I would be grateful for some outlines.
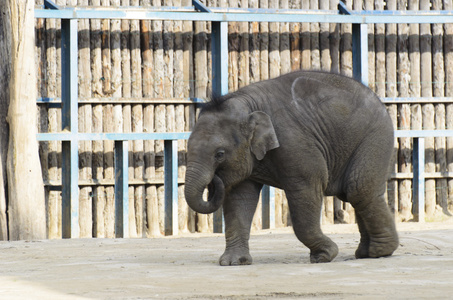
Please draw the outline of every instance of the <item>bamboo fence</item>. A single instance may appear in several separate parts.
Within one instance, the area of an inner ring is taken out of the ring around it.
[[[79,132],[177,132],[190,131],[196,121],[197,107],[187,99],[191,97],[208,98],[211,88],[211,23],[186,21],[96,20],[79,20]],[[352,25],[348,24],[230,22],[229,27],[229,90],[233,91],[248,84],[299,69],[318,69],[352,76]],[[369,25],[369,87],[381,97],[453,97],[453,24],[386,24]],[[80,213],[80,237],[114,237],[114,200],[113,141],[108,141],[79,142]],[[151,237],[163,235],[163,141],[133,141],[129,153],[129,197],[130,201],[129,228],[131,237]],[[426,138],[426,215],[428,219],[439,218],[453,210],[453,177],[447,175],[453,173],[453,138]],[[61,95],[60,58],[61,54],[60,21],[53,19],[36,19],[37,90],[40,97],[56,98]],[[410,138],[395,139],[393,171],[394,175],[388,183],[387,201],[397,221],[407,221],[413,218],[411,173],[412,169],[412,143]],[[397,129],[453,129],[453,102],[440,103],[388,104],[387,109]],[[46,190],[48,238],[61,238],[61,193],[50,187],[61,182],[61,142],[40,142],[40,154]],[[209,0],[203,4],[220,7],[306,9],[337,9],[338,0]],[[213,225],[212,216],[199,215],[189,209],[183,198],[186,141],[179,141],[179,228],[181,232],[211,232]],[[452,10],[452,0],[395,1],[345,0],[349,9],[384,10]],[[190,0],[57,0],[56,5],[125,7],[134,6],[191,6]],[[326,197],[324,202],[323,223],[351,223],[355,221],[352,206],[332,197]],[[61,111],[48,105],[38,105],[39,132],[55,132],[61,130]],[[276,190],[276,227],[291,225],[284,192]],[[254,231],[261,228],[261,215],[257,212],[253,224]],[[36,0],[36,4],[42,5],[44,0]]]

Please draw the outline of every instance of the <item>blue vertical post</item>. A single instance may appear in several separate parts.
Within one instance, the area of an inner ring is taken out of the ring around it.
[[[425,222],[425,198],[424,200],[425,192],[425,170],[424,172],[425,164],[425,147],[424,138],[415,137],[413,140],[413,206],[414,214],[418,216],[418,222]]]
[[[164,226],[166,235],[178,235],[178,140],[165,140],[164,145],[164,182],[165,204],[165,222]]]
[[[77,138],[78,126],[78,41],[77,19],[62,19],[61,24],[62,44],[61,49],[62,71],[62,124],[63,130],[69,130],[71,138],[66,141],[62,141],[62,234],[63,238],[79,238],[79,210],[78,187],[78,142]]]
[[[267,185],[264,185],[262,191],[262,228],[265,229],[271,229],[275,228],[275,188]]]
[[[368,39],[367,24],[352,24],[352,40],[353,62],[353,77],[357,80],[368,86]]]
[[[128,186],[128,141],[115,141],[114,151],[115,171],[115,234],[116,238],[129,238],[129,209]]]
[[[228,29],[227,22],[212,22],[211,45],[212,43],[212,89],[214,95],[224,95],[228,93]],[[219,233],[223,232],[223,210],[220,209],[214,213],[214,232]]]

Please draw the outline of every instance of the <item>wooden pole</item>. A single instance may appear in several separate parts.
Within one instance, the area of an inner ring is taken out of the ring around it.
[[[301,66],[301,60],[300,41],[301,43],[300,35],[301,23],[289,23],[290,37],[290,44],[291,66],[291,71],[299,70]],[[301,9],[301,0],[290,0],[289,5],[291,9]]]
[[[92,97],[98,97],[102,96],[102,56],[101,33],[101,20],[95,19],[90,21],[91,33],[91,69],[92,79],[91,85]],[[93,237],[101,238],[105,237],[104,215],[105,199],[105,191],[104,186],[96,186],[93,191]],[[93,179],[101,180],[104,178],[103,169],[103,158],[104,154],[103,143],[102,141],[93,141],[92,148],[93,153],[92,160]],[[101,104],[98,104],[93,107],[92,115],[93,119],[93,123],[92,132],[99,133],[103,131],[103,108]],[[92,0],[92,5],[100,5],[100,0]]]
[[[46,239],[46,224],[45,201],[41,168],[38,154],[38,144],[36,140],[36,77],[34,57],[35,57],[34,0],[11,0],[9,8],[12,34],[11,43],[11,68],[10,91],[10,101],[8,109],[7,121],[10,129],[7,159],[9,236],[10,240],[33,239]]]
[[[421,97],[432,97],[432,66],[433,62],[432,57],[432,47],[431,24],[420,24],[420,41],[421,63],[421,70],[420,74],[421,86]],[[436,203],[436,185],[434,179],[427,179],[425,182],[425,203],[426,217],[428,218],[432,216],[434,212]],[[435,172],[435,167],[434,138],[425,138],[425,172]],[[423,129],[434,129],[434,104],[422,104]],[[420,10],[430,10],[430,0],[420,0]]]
[[[321,68],[320,53],[320,24],[315,22],[311,22],[313,23],[310,23],[310,32],[311,54],[311,69],[314,70],[320,70]],[[315,11],[319,9],[319,4],[318,0],[310,0],[310,10],[314,10]]]
[[[397,59],[396,55],[397,49],[397,24],[386,24],[386,33],[385,40],[386,44],[385,48],[386,52],[386,61],[385,65],[386,69],[386,97],[397,97]],[[397,180],[391,180],[388,185],[388,203],[389,207],[394,208],[398,202],[398,184]],[[392,104],[388,106],[388,111],[396,130],[398,125],[397,108],[397,104]],[[397,161],[398,145],[396,141],[393,159],[391,172],[396,172],[398,167]],[[387,1],[388,10],[396,10],[397,6],[396,0]]]
[[[311,35],[310,30],[310,24],[308,23],[302,23],[301,26],[301,69],[309,70],[311,67],[311,54],[310,48],[311,50],[310,35]],[[301,0],[302,9],[306,10],[310,9],[310,0]]]
[[[443,24],[432,24],[433,36],[433,91],[434,97],[445,97],[445,79],[444,58],[443,39],[444,37]],[[446,139],[441,137],[435,138],[435,148],[436,172],[444,173],[447,171],[446,150]],[[447,179],[436,179],[436,203],[441,207],[444,212],[448,212],[448,196]],[[435,105],[435,129],[446,129],[446,113],[445,104],[441,103]],[[436,0],[432,2],[432,10],[443,10],[442,0]]]
[[[411,24],[409,31],[409,50],[410,70],[410,74],[411,78],[409,86],[409,93],[411,97],[421,97],[420,74],[420,47],[419,24]],[[412,104],[411,107],[411,129],[416,130],[422,130],[422,119],[421,104]],[[419,4],[417,0],[409,1],[409,10],[418,10]],[[412,213],[414,214],[417,210],[414,204],[412,207]]]
[[[339,52],[340,46],[340,24],[331,23],[330,26],[330,45],[331,67],[331,71],[335,73],[339,73],[340,71],[340,50]],[[338,0],[330,0],[329,7],[332,11],[338,9]]]
[[[79,37],[79,62],[78,66],[79,78],[79,97],[91,97],[91,69],[90,40],[89,19],[83,19],[78,21]],[[79,215],[80,237],[85,238],[92,237],[92,210],[92,201],[91,197],[92,189],[86,186],[80,188],[79,197]],[[86,180],[92,178],[92,142],[83,141],[79,143],[79,179]],[[79,131],[88,133],[92,131],[92,109],[90,104],[79,105],[78,123]],[[77,5],[88,6],[88,0],[79,0]]]
[[[399,96],[404,97],[409,97],[409,92],[410,72],[408,47],[409,27],[407,24],[398,24],[398,39],[397,43],[398,53],[398,68]],[[412,181],[408,179],[399,180],[398,189],[398,203],[392,203],[395,205],[390,207],[390,208],[397,218],[399,210],[399,219],[405,221],[412,219],[411,207],[412,205]],[[399,144],[398,167],[399,172],[408,173],[412,171],[412,163],[411,138],[399,138]],[[398,107],[398,112],[399,116],[398,121],[398,128],[404,130],[410,130],[410,117],[411,113],[410,108],[410,104],[400,104]],[[406,10],[407,0],[400,0],[398,3],[398,10]]]
[[[320,66],[322,70],[326,71],[330,71],[331,67],[330,46],[329,36],[330,34],[330,23],[322,23],[318,26],[320,27],[319,44],[320,50],[319,48],[320,54]],[[319,0],[319,9],[324,10],[328,10],[330,5],[330,0]]]
[[[265,22],[259,23],[260,31],[260,80],[264,80],[269,79],[269,23]],[[259,0],[259,8],[268,8],[268,0]]]
[[[102,96],[110,96],[112,93],[112,86],[111,79],[112,75],[111,64],[110,20],[102,20],[101,23],[102,34],[101,38],[102,44],[102,76],[100,79],[102,82]],[[104,221],[105,237],[110,238],[115,237],[114,214],[115,209],[114,202],[114,186],[107,186],[105,189],[105,195],[106,199],[104,209]],[[114,179],[113,141],[104,141],[104,179]],[[114,132],[114,113],[112,104],[108,104],[103,107],[103,132]],[[108,0],[101,0],[101,6],[110,6],[110,1]]]
[[[369,77],[368,85],[371,90],[375,91],[375,68],[376,70],[375,62],[376,58],[375,57],[375,25],[373,24],[368,24],[368,79]],[[374,10],[374,0],[365,0],[365,10],[370,10],[370,11]]]
[[[259,28],[260,26],[258,22],[251,22],[250,25],[250,83],[261,81],[260,80],[260,32]],[[249,8],[258,8],[258,0],[249,0]]]
[[[445,96],[449,97],[453,97],[453,24],[444,24],[444,52],[445,74]],[[453,148],[453,138],[449,137],[446,141],[447,145],[447,170],[451,173],[453,170],[453,151],[450,150]],[[453,104],[446,104],[446,129],[453,129]],[[453,212],[453,179],[448,179],[448,191],[447,208],[450,213]],[[452,0],[444,0],[443,2],[445,10],[453,10],[453,5]]]
[[[149,21],[141,20],[142,44],[143,74],[142,78],[143,82],[143,98],[150,98],[154,97],[154,88],[155,84],[154,79],[154,47],[152,27],[152,23]],[[157,189],[155,185],[147,185],[145,189],[146,231],[146,236],[151,237],[156,237],[161,235],[159,227],[159,213],[157,195]],[[155,144],[154,140],[144,141],[144,178],[149,180],[156,178],[155,169]],[[154,132],[154,104],[143,105],[143,132]],[[142,5],[146,7],[151,5],[150,1],[143,1]],[[134,217],[134,225],[135,223],[135,215]]]
[[[250,81],[250,59],[249,46],[250,42],[248,30],[249,24],[250,23],[242,22],[239,25],[239,40],[240,38],[239,47],[238,70],[238,88],[243,87],[249,85]],[[241,8],[248,8],[248,0],[241,0]]]

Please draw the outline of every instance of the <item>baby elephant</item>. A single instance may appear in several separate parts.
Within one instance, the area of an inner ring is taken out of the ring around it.
[[[310,249],[311,263],[330,262],[338,255],[338,246],[320,230],[320,218],[323,195],[336,196],[354,207],[361,239],[355,254],[357,258],[390,256],[398,246],[398,238],[394,221],[385,201],[386,183],[394,142],[393,125],[385,107],[371,90],[351,78],[329,73],[309,71],[296,71],[271,80],[255,83],[205,104],[188,142],[188,149],[185,194],[188,204],[194,211],[209,214],[223,206],[225,225],[226,247],[224,254],[220,258],[220,265],[245,265],[253,263],[249,248],[250,227],[263,184],[274,186],[284,190],[287,197],[294,231],[298,239]],[[208,186],[208,201],[203,201],[202,194]]]

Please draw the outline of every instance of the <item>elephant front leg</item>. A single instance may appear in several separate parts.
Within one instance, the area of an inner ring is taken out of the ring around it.
[[[238,265],[250,265],[252,262],[252,258],[249,252],[249,242],[251,225],[258,201],[260,191],[263,185],[250,181],[246,181],[234,187],[226,196],[223,207],[224,211],[225,228],[226,248],[224,253],[220,258],[219,262],[221,266]]]

